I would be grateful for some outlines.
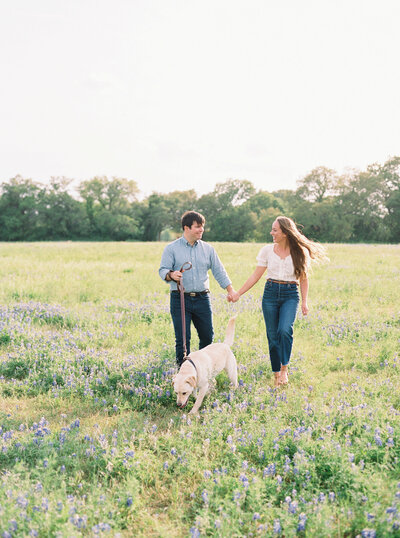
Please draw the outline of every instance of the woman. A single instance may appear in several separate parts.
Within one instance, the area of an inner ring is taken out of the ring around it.
[[[322,246],[306,238],[298,229],[292,219],[280,215],[273,223],[271,233],[273,244],[268,244],[261,249],[257,257],[257,266],[254,272],[237,292],[229,293],[228,300],[235,302],[245,293],[256,284],[267,269],[267,279],[262,300],[262,308],[266,326],[271,364],[274,375],[274,387],[288,383],[288,369],[293,341],[293,327],[299,301],[298,285],[300,289],[302,301],[301,307],[304,317],[308,314],[309,309],[307,304],[308,288],[308,278],[307,274],[311,260],[320,261],[326,259],[325,250]]]

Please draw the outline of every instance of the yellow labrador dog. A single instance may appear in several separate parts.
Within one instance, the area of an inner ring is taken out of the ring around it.
[[[237,377],[237,365],[235,357],[230,348],[234,341],[235,316],[229,320],[227,328],[224,343],[214,343],[207,346],[200,350],[191,353],[181,366],[180,370],[174,379],[174,390],[177,395],[177,404],[179,408],[184,408],[188,402],[190,396],[193,392],[196,397],[194,405],[189,414],[197,413],[201,405],[209,387],[209,380],[213,378],[223,370],[226,371],[231,382],[235,388],[238,386]]]

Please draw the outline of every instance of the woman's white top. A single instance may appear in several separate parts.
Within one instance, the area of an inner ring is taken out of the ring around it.
[[[265,278],[284,281],[299,281],[295,273],[293,262],[290,254],[286,257],[282,259],[281,257],[274,252],[274,243],[268,244],[261,248],[256,259],[257,259],[257,266],[267,267],[267,274]]]

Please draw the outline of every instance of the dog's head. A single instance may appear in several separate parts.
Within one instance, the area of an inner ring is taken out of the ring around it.
[[[182,409],[185,407],[188,402],[189,398],[193,391],[196,386],[196,378],[192,375],[184,374],[180,372],[174,377],[174,391],[177,396],[177,406]]]

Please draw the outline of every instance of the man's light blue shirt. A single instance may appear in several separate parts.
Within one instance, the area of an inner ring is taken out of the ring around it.
[[[209,288],[209,280],[208,271],[211,270],[215,279],[223,289],[227,288],[231,283],[226,271],[215,250],[212,246],[202,240],[198,240],[192,246],[183,236],[166,246],[163,252],[160,265],[159,272],[161,279],[165,280],[167,274],[170,270],[178,272],[185,262],[190,262],[193,268],[183,273],[182,281],[186,292],[200,292]],[[177,283],[174,281],[169,282],[171,290],[177,290]]]

